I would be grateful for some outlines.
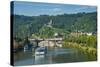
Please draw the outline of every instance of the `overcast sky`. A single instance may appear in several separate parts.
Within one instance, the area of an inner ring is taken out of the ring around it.
[[[55,15],[67,13],[68,14],[76,13],[83,12],[96,12],[97,10],[96,6],[90,6],[82,5],[78,5],[64,4],[58,4],[44,3],[29,2],[15,1],[14,2],[14,14],[23,15],[27,16],[31,16],[46,15]]]

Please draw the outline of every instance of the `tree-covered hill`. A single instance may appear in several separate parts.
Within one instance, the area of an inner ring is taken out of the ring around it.
[[[97,28],[97,13],[95,12],[91,12],[93,13],[85,13],[69,14],[65,14],[53,16],[45,15],[35,16],[31,16],[15,15],[10,15],[13,16],[13,33],[15,38],[15,36],[19,37],[23,37],[21,38],[25,37],[33,35],[31,34],[42,33],[40,32],[44,33],[40,30],[43,30],[44,27],[45,30],[48,30],[49,28],[47,29],[47,27],[45,29],[44,26],[47,26],[48,25],[50,21],[51,20],[52,20],[52,24],[50,25],[52,25],[52,29],[50,29],[50,30],[52,33],[57,30],[57,31],[61,31],[63,32],[67,31],[72,32],[78,31],[87,32],[96,32]]]

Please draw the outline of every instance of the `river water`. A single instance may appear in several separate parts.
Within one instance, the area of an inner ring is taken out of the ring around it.
[[[16,66],[31,65],[36,65],[39,64],[37,65],[42,64],[49,64],[64,63],[75,62],[90,61],[95,61],[96,59],[96,58],[81,52],[78,50],[74,48],[48,48],[47,53],[46,55],[40,55],[36,56],[34,55],[34,51],[25,51],[27,52],[22,51],[14,54],[14,65]]]

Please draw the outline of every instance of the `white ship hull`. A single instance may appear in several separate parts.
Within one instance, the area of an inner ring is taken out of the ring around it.
[[[46,50],[47,52],[46,47],[38,47],[35,51],[35,55],[42,55],[46,54]]]
[[[44,52],[35,52],[35,55],[44,55],[46,53]]]

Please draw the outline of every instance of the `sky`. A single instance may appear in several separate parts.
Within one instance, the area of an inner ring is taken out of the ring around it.
[[[80,5],[65,4],[58,4],[44,3],[30,2],[16,1],[14,1],[14,5],[13,8],[14,6],[13,10],[14,8],[13,13],[19,15],[32,16],[47,15],[55,15],[66,14],[64,13],[69,14],[84,12],[88,13],[91,12],[96,12],[97,11],[97,7],[95,6]]]

